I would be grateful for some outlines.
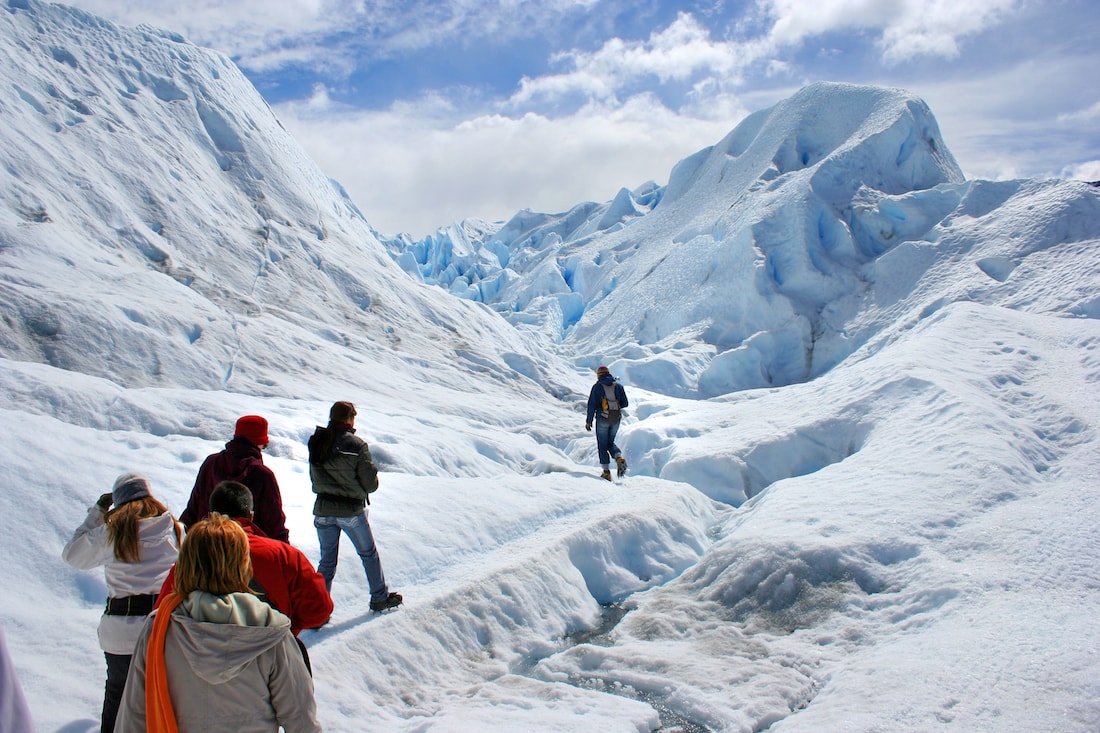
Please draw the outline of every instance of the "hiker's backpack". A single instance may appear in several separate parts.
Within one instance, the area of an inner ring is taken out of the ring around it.
[[[621,419],[621,407],[616,394],[616,384],[607,385],[603,383],[604,396],[601,401],[601,414],[604,419],[613,424],[617,424]]]

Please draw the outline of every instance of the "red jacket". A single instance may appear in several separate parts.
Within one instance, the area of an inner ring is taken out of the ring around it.
[[[200,468],[187,506],[180,516],[180,520],[187,529],[209,514],[209,499],[215,487],[224,480],[238,481],[248,487],[253,495],[254,512],[253,521],[267,537],[285,542],[289,542],[289,532],[286,528],[280,489],[272,471],[263,464],[261,451],[245,438],[235,438],[227,443],[223,451],[208,456]]]
[[[290,618],[292,632],[296,635],[303,629],[318,628],[328,621],[334,607],[322,575],[316,571],[305,554],[291,545],[268,537],[247,518],[235,518],[248,535],[250,553],[254,578],[262,588],[270,605]],[[174,580],[175,566],[173,566],[161,589],[157,603],[175,588]]]

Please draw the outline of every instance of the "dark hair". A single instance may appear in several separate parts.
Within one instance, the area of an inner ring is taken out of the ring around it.
[[[352,423],[357,413],[353,403],[345,401],[338,401],[331,406],[330,411],[329,424],[325,427],[318,426],[307,442],[310,463],[318,465],[325,463],[332,456],[333,450],[338,433],[336,427]]]
[[[229,480],[218,483],[209,499],[209,505],[210,511],[222,514],[231,518],[250,517],[254,509],[254,500],[251,490],[241,482]]]
[[[351,402],[343,401],[338,401],[330,407],[329,425],[350,423],[358,413]]]

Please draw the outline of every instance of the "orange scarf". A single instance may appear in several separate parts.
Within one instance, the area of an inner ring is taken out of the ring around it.
[[[145,696],[147,729],[148,733],[179,733],[169,692],[165,656],[165,642],[172,612],[185,598],[173,592],[164,597],[155,616],[147,647]]]

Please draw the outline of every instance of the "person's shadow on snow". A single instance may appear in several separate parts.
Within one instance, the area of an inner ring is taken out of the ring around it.
[[[306,630],[312,635],[312,639],[304,636],[307,631],[302,631],[303,640],[308,642],[325,640],[331,636],[380,618],[387,616],[393,613],[401,613],[404,609],[397,609],[379,613],[371,611],[366,612],[352,618],[335,623],[328,623],[318,629]],[[307,643],[307,648],[313,644]]]

